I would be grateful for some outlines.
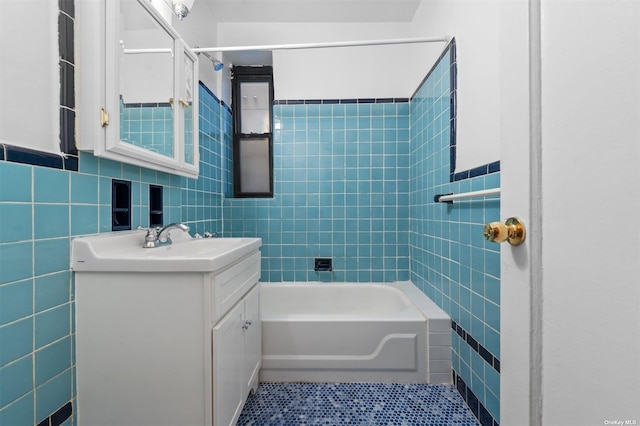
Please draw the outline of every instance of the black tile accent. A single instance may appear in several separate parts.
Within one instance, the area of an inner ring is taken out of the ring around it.
[[[485,407],[481,404],[479,404],[477,417],[481,424],[482,425],[493,425],[494,420],[491,415]]]
[[[75,18],[75,4],[74,0],[59,0],[59,9],[63,12],[70,16],[71,18]]]
[[[0,160],[5,160],[5,146],[4,144],[0,144]]]
[[[481,345],[478,349],[478,352],[480,355],[488,364],[493,366],[493,362],[494,358],[492,354]]]
[[[72,415],[72,404],[73,403],[69,402],[56,411],[51,417],[51,426],[59,426],[65,421]]]
[[[483,404],[479,401],[477,397],[466,384],[462,378],[453,369],[453,382],[456,388],[482,426],[499,426],[498,424]]]
[[[47,417],[36,426],[50,426],[50,419],[51,418]]]
[[[64,166],[65,170],[74,171],[78,171],[79,169],[79,158],[76,156],[69,155],[64,158]]]
[[[452,176],[454,176],[453,181],[457,181],[467,179],[469,178],[469,170],[465,171],[464,171],[456,173]]]
[[[479,344],[478,343],[471,335],[467,333],[466,340],[466,341],[471,348],[475,350],[474,351],[478,352],[478,348]]]
[[[67,108],[60,108],[60,139],[61,151],[68,154],[77,155],[77,150],[75,140],[75,111]]]
[[[131,182],[122,180],[112,179],[112,231],[131,230]]]
[[[500,171],[500,161],[496,161],[492,163],[489,163],[488,166],[488,174]]]
[[[74,23],[72,18],[63,13],[59,13],[58,18],[58,40],[60,59],[71,63],[75,63],[74,50]]]
[[[448,204],[453,204],[453,201],[440,201],[440,198],[447,195],[452,195],[452,193],[447,193],[445,194],[438,194],[434,196],[434,202],[436,202],[436,203],[440,202]]]
[[[272,105],[294,105],[317,104],[357,104],[380,103],[405,103],[409,102],[409,98],[361,98],[357,99],[324,99],[320,100],[316,99],[304,100],[274,100]]]
[[[159,185],[149,185],[149,227],[163,226],[163,187]]]
[[[6,161],[8,161],[52,168],[63,169],[64,165],[63,158],[59,154],[55,154],[14,146],[6,146]]]
[[[480,176],[485,175],[488,173],[488,165],[482,165],[469,170],[469,177],[471,178]]]
[[[60,61],[60,80],[61,84],[60,103],[61,105],[72,109],[75,108],[74,68],[72,64],[64,61]]]
[[[332,267],[332,258],[314,258],[314,271],[319,272],[330,272],[333,270]]]
[[[469,332],[465,330],[458,324],[452,320],[452,328],[460,337],[464,341],[475,351],[491,366],[499,373],[500,371],[500,362],[497,357],[496,357],[474,338],[473,338]]]
[[[471,390],[471,389],[467,387],[467,391],[466,400],[467,404],[473,413],[476,417],[477,419],[479,416],[479,404],[480,406],[478,399],[475,395]]]
[[[467,388],[466,383],[460,378],[456,374],[456,379],[454,382],[458,391],[465,400],[466,402]]]

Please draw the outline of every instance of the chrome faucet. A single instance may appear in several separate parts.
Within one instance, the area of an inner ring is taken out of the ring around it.
[[[188,232],[190,228],[186,225],[182,223],[176,222],[178,223],[173,223],[161,228],[160,227],[148,229],[146,234],[144,243],[143,244],[143,248],[151,248],[172,244],[172,241],[170,237],[170,231],[173,229],[179,229],[184,232]],[[163,240],[163,235],[166,231],[166,236]]]

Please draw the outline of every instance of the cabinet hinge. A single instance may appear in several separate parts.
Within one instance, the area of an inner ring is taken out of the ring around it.
[[[104,127],[108,125],[109,125],[109,113],[103,108],[101,108],[100,111],[100,118],[101,126]]]

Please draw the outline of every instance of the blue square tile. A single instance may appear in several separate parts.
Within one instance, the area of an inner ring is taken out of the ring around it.
[[[35,369],[36,387],[42,384],[71,367],[71,338],[67,337],[41,349],[35,353]]]
[[[70,331],[70,304],[66,304],[35,315],[35,345],[36,349],[40,348],[50,343],[60,339],[68,335]]]
[[[69,203],[69,172],[67,171],[50,168],[40,167],[34,167],[34,201],[48,203]]]
[[[99,210],[99,206],[95,205],[71,205],[71,235],[79,235],[97,233],[99,230],[99,218],[98,214]]]
[[[23,202],[32,202],[32,175],[33,167],[21,164],[12,163],[4,161],[0,161],[0,201]]]
[[[69,206],[66,204],[39,204],[34,204],[34,235],[35,239],[63,237],[69,236]]]
[[[2,285],[0,285],[0,325],[6,324],[33,314],[33,279]]]
[[[32,276],[33,266],[33,243],[30,241],[16,243],[0,244],[0,284],[21,280]]]
[[[0,383],[5,384],[10,382],[11,386],[0,386],[0,407],[4,407],[18,398],[26,394],[33,389],[33,356],[30,355],[6,366],[0,368]]]
[[[32,239],[32,215],[31,204],[13,203],[0,203],[0,223],[4,224],[0,228],[0,243],[28,240]]]
[[[44,275],[35,279],[35,313],[66,303],[70,301],[70,289],[71,271],[64,271],[54,274]]]
[[[34,249],[35,257],[34,268],[36,276],[66,270],[70,268],[70,243],[69,238],[60,238],[58,239],[41,240],[35,241]]]
[[[94,204],[98,204],[99,177],[95,176],[77,173],[73,173],[71,176],[71,202],[73,203]]]
[[[33,317],[29,317],[22,320],[0,327],[0,346],[2,349],[0,352],[0,368],[13,361],[30,353],[33,351]]]
[[[54,413],[72,399],[72,385],[71,370],[67,369],[62,373],[40,386],[36,390],[36,418],[38,422]]]
[[[0,410],[0,424],[8,426],[31,425],[35,424],[34,413],[34,395],[32,391],[24,396],[5,407]]]

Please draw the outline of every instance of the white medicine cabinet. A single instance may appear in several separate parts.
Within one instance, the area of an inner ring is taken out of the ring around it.
[[[198,140],[198,92],[197,57],[169,24],[165,21],[148,0],[99,0],[77,2],[76,74],[77,122],[77,146],[81,151],[93,151],[94,155],[169,173],[195,178],[199,173]]]

